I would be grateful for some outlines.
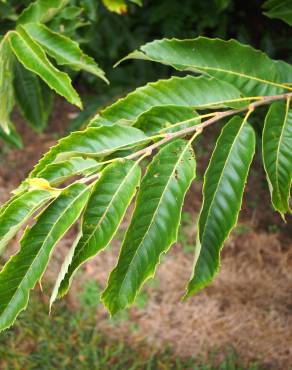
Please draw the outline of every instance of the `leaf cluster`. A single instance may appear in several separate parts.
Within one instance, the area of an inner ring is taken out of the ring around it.
[[[153,276],[162,256],[177,240],[185,196],[196,177],[196,139],[211,125],[224,118],[224,124],[204,176],[203,201],[197,225],[197,239],[194,245],[194,266],[185,294],[186,298],[208,285],[214,278],[220,267],[220,253],[225,241],[237,222],[245,186],[255,151],[257,139],[251,117],[263,106],[270,105],[264,121],[261,141],[263,162],[274,208],[284,217],[291,212],[289,202],[292,174],[292,111],[290,102],[292,94],[292,66],[284,62],[270,59],[263,53],[233,40],[227,41],[200,37],[186,40],[164,39],[148,43],[124,59],[135,58],[168,65],[186,75],[150,83],[135,90],[106,108],[93,118],[85,130],[74,132],[57,143],[41,158],[25,181],[14,192],[14,196],[0,209],[0,244],[2,251],[21,226],[35,215],[31,226],[27,227],[20,242],[20,249],[5,265],[0,273],[0,331],[12,325],[19,312],[26,307],[30,291],[42,277],[57,243],[73,225],[78,224],[79,232],[61,268],[52,293],[50,304],[67,293],[77,269],[107,247],[116,234],[130,204],[134,201],[134,209],[120,251],[116,266],[110,274],[107,285],[101,297],[110,314],[114,314],[132,304],[145,281]],[[10,36],[26,40],[26,33],[33,30],[35,25],[21,27],[20,36]]]
[[[83,8],[72,5],[69,0],[59,0],[49,1],[38,0],[27,5],[28,2],[21,2],[17,4],[0,2],[1,17],[6,27],[2,29],[3,35],[0,45],[0,138],[6,142],[17,147],[22,147],[22,142],[11,120],[11,113],[16,104],[24,117],[36,132],[42,132],[46,126],[52,107],[53,91],[62,96],[70,103],[82,109],[82,102],[72,83],[68,68],[74,72],[85,71],[107,82],[105,75],[93,58],[84,53],[76,40],[76,30],[84,26],[84,21],[82,17]],[[95,9],[87,9],[91,12]]]

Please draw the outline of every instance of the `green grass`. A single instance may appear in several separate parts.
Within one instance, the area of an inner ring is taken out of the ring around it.
[[[134,349],[127,343],[120,340],[113,340],[99,331],[95,313],[100,289],[93,280],[85,284],[84,289],[78,298],[79,303],[74,310],[70,309],[65,301],[57,303],[50,318],[47,312],[47,305],[37,294],[33,294],[32,301],[27,311],[23,313],[10,330],[0,334],[0,370],[34,370],[68,369],[113,370],[117,369],[124,370],[140,369],[151,370],[166,370],[171,369],[188,370],[254,370],[259,368],[255,365],[245,368],[239,364],[237,356],[231,351],[221,363],[214,365],[216,356],[211,356],[208,364],[202,364],[199,359],[175,357],[169,348],[159,352],[155,352],[143,343]],[[147,302],[147,295],[141,295],[141,301],[137,308],[143,308]],[[134,331],[135,324],[129,322],[129,326]],[[128,315],[122,319],[128,321]]]

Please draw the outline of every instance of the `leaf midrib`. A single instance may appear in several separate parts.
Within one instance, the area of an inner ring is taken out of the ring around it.
[[[34,50],[25,39],[21,34],[16,31],[10,31],[10,34],[14,34],[20,38],[25,43],[26,47],[30,50],[33,55],[36,55],[38,61],[43,67],[50,75],[52,77],[53,77],[55,81],[55,77],[51,71],[38,55],[34,52]],[[44,52],[44,58],[48,63],[49,64],[56,74],[58,74],[67,80],[68,84],[73,88],[70,83],[70,81],[67,75],[57,69],[52,65],[51,65]],[[60,82],[60,84],[65,91],[67,90],[68,86],[64,85],[62,79],[57,79],[58,85]],[[11,42],[11,40],[9,40],[11,46],[14,51],[15,51],[15,49]],[[30,68],[28,68],[31,72],[36,73],[35,71],[34,71]],[[52,87],[51,82],[49,86],[55,90],[56,89]],[[23,61],[20,61],[22,65],[23,65]],[[32,42],[34,42],[33,39]],[[39,45],[36,46],[39,47]],[[40,50],[43,52],[41,49]]]
[[[136,167],[138,164],[136,161],[127,175],[124,179],[119,186],[117,190],[113,196],[110,202],[106,208],[102,216],[93,231],[88,238],[86,243],[84,243],[82,247],[78,252],[76,255],[76,259],[78,257],[85,247],[86,246],[87,246],[90,241],[92,237],[95,233],[97,229],[98,229],[105,218],[110,208],[111,207],[120,191],[120,190],[124,185],[132,173],[132,172]],[[102,248],[106,248],[110,241],[109,242]],[[85,263],[87,259],[86,260],[82,262]],[[118,224],[117,228],[119,226]]]
[[[225,172],[226,167],[229,162],[230,157],[236,142],[246,122],[243,120],[240,128],[237,133],[231,146],[225,162],[217,184],[216,189],[214,192],[212,199],[210,203],[209,210],[208,210],[204,226],[204,229],[201,240],[201,245],[203,242],[205,234],[208,224],[210,216],[211,209],[213,208],[214,201],[218,192],[221,182],[223,175]],[[205,184],[207,183],[204,183],[204,190],[205,188]],[[217,148],[217,144],[215,149],[216,150]]]
[[[41,201],[30,210],[26,217],[19,222],[15,225],[10,228],[7,234],[2,237],[2,240],[0,237],[0,253],[6,244],[7,240],[7,237],[9,241],[10,239],[10,235],[13,235],[15,229],[18,229],[19,225],[21,225],[32,216],[35,211],[36,213],[36,207],[40,207],[53,197],[53,195],[48,192],[47,198],[42,199]],[[15,199],[4,211],[2,215],[0,212],[0,217],[3,216],[4,213],[8,208],[11,205],[19,199]]]
[[[29,273],[36,260],[43,251],[43,247],[47,241],[53,231],[60,220],[72,205],[73,204],[88,190],[87,186],[82,192],[80,192],[76,198],[74,198],[73,202],[70,202],[69,204],[63,211],[59,216],[54,224],[54,225],[50,230],[40,247],[38,252],[29,266],[28,270],[26,272],[18,285],[18,286],[10,300],[7,303],[5,307],[0,315],[0,319],[1,319],[9,307],[14,298],[17,294],[25,278]],[[62,236],[62,235],[55,241],[54,245],[56,245]],[[1,271],[4,272],[5,270]]]
[[[201,70],[208,71],[208,70],[217,72],[221,72],[234,75],[251,80],[255,80],[256,81],[264,84],[271,85],[284,89],[288,90],[292,90],[292,88],[289,87],[282,84],[278,83],[268,80],[263,79],[250,75],[245,74],[245,73],[228,70],[222,68],[214,67],[199,66],[194,64],[174,63],[170,63],[166,62],[162,59],[152,58],[147,55],[147,54],[148,53],[143,51],[143,54],[152,61],[168,65],[172,65],[173,66],[178,65],[183,67],[187,70],[190,69],[188,70],[196,69],[197,72]]]
[[[190,65],[191,68],[197,68],[198,70],[202,69],[207,71],[209,70],[217,72],[221,72],[229,74],[238,76],[244,78],[252,80],[254,80],[261,83],[275,86],[283,89],[292,90],[292,88],[289,88],[289,87],[282,84],[278,83],[268,80],[263,79],[240,72],[232,71],[233,70],[228,70],[221,68],[210,67],[198,66],[195,65],[193,66]],[[183,64],[187,69],[188,67],[188,66],[184,64]]]
[[[130,266],[133,261],[138,253],[138,252],[143,244],[147,234],[152,226],[154,218],[155,218],[166,192],[173,177],[175,173],[175,171],[179,165],[181,160],[185,153],[189,148],[191,144],[191,141],[189,141],[179,157],[167,182],[165,188],[162,193],[161,197],[157,205],[155,212],[154,212],[148,227],[132,258],[128,265],[129,266]],[[121,283],[120,288],[118,291],[118,295],[123,289],[123,287],[126,279],[128,275],[128,271],[124,277]],[[129,268],[128,267],[128,270],[129,272]]]
[[[279,199],[282,199],[280,192],[279,177],[279,161],[280,149],[282,142],[285,128],[288,121],[288,116],[290,104],[290,99],[287,99],[285,114],[284,121],[281,132],[280,137],[278,143],[276,154],[276,166],[275,170],[276,174],[276,191],[279,197]]]

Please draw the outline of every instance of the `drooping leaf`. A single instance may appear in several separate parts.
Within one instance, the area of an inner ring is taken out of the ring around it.
[[[0,213],[0,253],[11,239],[14,237],[23,224],[25,224],[30,217],[40,208],[47,202],[56,195],[48,190],[34,190],[32,191],[26,192],[18,197],[14,200],[6,207],[4,211]]]
[[[24,117],[37,132],[42,132],[47,124],[48,117],[48,113],[47,106],[51,104],[49,99],[44,99],[43,93],[40,81],[36,75],[23,67],[19,62],[15,62],[14,71],[15,71],[14,86],[15,95],[19,106],[22,113]]]
[[[78,156],[97,158],[100,158],[108,155],[116,151],[124,149],[147,142],[147,137],[143,132],[136,128],[119,125],[110,126],[102,126],[97,128],[91,127],[83,131],[73,133],[65,138],[60,140],[56,146],[52,147],[48,153],[44,155],[44,156],[35,167],[30,176],[35,176],[49,164],[55,161],[63,161],[70,158]]]
[[[98,66],[94,59],[83,53],[78,44],[78,43],[63,35],[52,31],[44,25],[34,23],[30,23],[24,26],[24,27],[29,36],[43,48],[50,56],[54,58],[59,65],[67,65],[76,70],[83,70],[93,74],[107,82],[108,82],[103,71]]]
[[[2,128],[0,128],[0,139],[1,139],[7,144],[16,148],[21,149],[23,148],[23,143],[21,137],[17,132],[13,124],[11,122],[8,127],[9,129],[9,133],[4,132]]]
[[[70,0],[37,0],[29,5],[20,15],[17,20],[18,24],[35,23],[45,23],[49,21],[64,7],[68,4]]]
[[[41,88],[42,98],[44,102],[47,102],[43,106],[44,121],[47,122],[48,122],[49,119],[52,112],[53,105],[54,101],[54,96],[53,92],[50,88],[43,80],[39,79],[40,86]]]
[[[140,51],[136,51],[132,53],[124,59],[134,58],[154,61],[169,65],[179,70],[188,70],[193,72],[206,74],[228,82],[239,89],[246,96],[251,96],[274,95],[285,91],[285,87],[281,86],[282,81],[280,76],[277,71],[274,61],[270,59],[262,52],[254,49],[249,46],[241,44],[235,40],[226,41],[218,39],[211,39],[204,37],[197,37],[199,38],[187,40],[167,39],[158,40],[148,43],[140,48]]]
[[[285,22],[291,26],[292,26],[292,1],[290,0],[268,0],[263,4],[263,8],[267,10],[263,13],[268,17],[273,19],[274,18],[283,20]]]
[[[10,130],[11,121],[10,120],[10,115],[14,105],[13,80],[13,56],[10,49],[7,39],[3,39],[0,44],[0,127],[5,134],[9,134]]]
[[[29,291],[34,288],[35,284],[41,277],[49,261],[50,256],[55,245],[78,218],[88,199],[90,190],[85,184],[77,183],[63,190],[62,194],[53,202],[47,208],[39,217],[35,225],[27,229],[21,241],[21,250],[9,260],[0,273],[0,331],[12,325],[19,312],[26,308],[29,296]]]
[[[50,299],[50,311],[52,306],[58,295],[59,290],[61,282],[62,282],[68,270],[69,265],[71,264],[72,258],[73,258],[75,249],[78,244],[80,239],[82,236],[82,230],[79,230],[79,232],[72,245],[63,262],[60,270],[56,280],[54,286]]]
[[[26,32],[23,27],[19,26],[16,31],[9,31],[8,37],[11,47],[18,60],[22,63],[24,67],[38,75],[42,79],[54,90],[59,94],[63,96],[71,103],[79,107],[82,106],[79,96],[71,84],[71,80],[67,74],[56,69],[47,58],[42,48],[32,40],[30,36]]]
[[[201,108],[214,107],[238,107],[236,100],[240,98],[240,92],[230,84],[213,78],[203,77],[186,76],[182,78],[178,77],[173,77],[167,80],[162,80],[152,83],[146,85],[137,89],[107,108],[100,112],[100,116],[95,119],[91,124],[92,126],[105,125],[110,125],[120,121],[134,121],[143,113],[156,106],[168,106],[170,105],[182,107]]]
[[[154,135],[163,129],[167,129],[167,132],[174,132],[194,125],[200,123],[200,119],[198,119],[198,113],[193,109],[189,107],[175,106],[156,106],[147,111],[139,116],[139,118],[135,121],[134,125],[150,136]]]
[[[283,218],[286,212],[291,212],[289,204],[292,176],[292,154],[291,150],[292,146],[292,110],[290,107],[290,100],[287,100],[287,103],[283,102],[276,102],[271,105],[265,120],[262,143],[263,145],[263,159],[271,194],[273,206],[276,210],[280,212]]]
[[[237,116],[232,118],[229,122],[223,129],[217,143],[204,178],[203,195],[203,203],[198,222],[198,232],[195,250],[195,259],[193,275],[188,285],[187,296],[191,295],[204,287],[212,281],[219,268],[220,252],[224,242],[235,225],[236,224],[241,205],[244,188],[250,164],[252,160],[255,150],[255,134],[253,128],[240,117]]]
[[[117,265],[110,275],[107,288],[102,295],[103,301],[112,314],[122,309],[134,301],[136,295],[145,280],[153,275],[160,258],[161,253],[165,253],[176,240],[180,221],[182,205],[186,192],[195,176],[196,168],[194,154],[189,142],[178,138],[161,149],[150,164],[142,181],[133,216],[125,237]]]
[[[62,296],[68,291],[72,278],[78,267],[106,247],[114,236],[135,193],[136,189],[140,182],[141,171],[137,162],[125,161],[116,162],[106,167],[94,188],[83,217],[82,226],[82,236],[78,244],[75,248],[74,254],[66,275],[60,286],[58,295]]]
[[[38,173],[38,177],[46,179],[50,184],[55,186],[60,184],[69,178],[73,176],[80,175],[80,174],[87,175],[93,171],[98,169],[98,163],[96,160],[89,158],[85,159],[81,157],[74,157],[63,161],[47,165],[43,170]]]

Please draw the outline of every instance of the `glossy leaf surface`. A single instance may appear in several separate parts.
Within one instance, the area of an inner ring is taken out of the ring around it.
[[[286,102],[276,102],[271,105],[265,120],[265,124],[263,132],[263,138],[262,142],[263,146],[263,160],[271,193],[272,201],[274,208],[281,213],[283,217],[286,212],[291,212],[289,205],[292,175],[292,112],[290,99]]]
[[[23,24],[35,22],[36,23],[45,23],[51,20],[64,6],[68,4],[70,0],[37,0],[30,4],[21,14],[18,19],[18,24]]]
[[[94,187],[82,220],[82,236],[74,250],[74,256],[59,290],[59,295],[62,296],[68,291],[70,283],[74,273],[78,267],[106,247],[115,234],[133,197],[140,182],[141,172],[137,162],[125,161],[121,161],[109,165],[102,173],[100,178]]]
[[[52,199],[53,195],[50,191],[44,190],[34,190],[25,193],[16,199],[6,207],[3,213],[0,213],[0,252],[6,245],[15,235],[21,227],[34,213],[38,209],[44,204],[51,199]]]
[[[49,87],[65,98],[71,103],[79,107],[82,106],[79,96],[71,84],[71,80],[67,74],[56,69],[47,58],[45,53],[41,47],[31,39],[24,29],[25,28],[19,26],[16,31],[9,31],[9,41],[13,51],[20,63],[22,63],[25,68],[36,74],[47,83]]]
[[[10,258],[0,273],[0,331],[12,325],[19,312],[25,308],[27,304],[29,296],[29,292],[41,277],[46,267],[53,249],[56,244],[77,219],[85,205],[89,195],[89,188],[82,184],[75,184],[64,190],[60,196],[53,202],[49,206],[39,217],[35,225],[27,229],[21,241],[21,249],[17,254]]]
[[[151,83],[139,88],[125,97],[121,99],[101,112],[100,117],[95,120],[91,125],[111,125],[120,121],[130,122],[137,119],[141,114],[156,106],[168,106],[170,105],[182,107],[200,108],[224,106],[238,107],[238,103],[233,101],[240,98],[240,92],[234,87],[228,83],[214,79],[215,78],[186,76],[182,78],[178,77],[173,77],[168,80],[161,80],[154,83]]]
[[[230,83],[235,86],[246,96],[257,96],[278,94],[285,91],[285,87],[281,87],[281,77],[278,73],[274,61],[270,59],[262,52],[245,45],[241,44],[235,40],[226,41],[218,39],[211,39],[204,37],[197,37],[199,38],[186,40],[168,39],[157,40],[149,43],[141,47],[140,50],[132,53],[124,59],[133,58],[150,60],[170,65],[179,70],[190,70],[199,73],[207,74]]]
[[[55,161],[63,161],[72,157],[80,156],[87,157],[100,158],[108,155],[116,151],[144,143],[147,141],[147,136],[141,131],[135,128],[119,125],[110,126],[104,126],[96,128],[95,127],[91,127],[83,131],[73,133],[65,138],[60,140],[56,146],[52,147],[50,151],[43,157],[35,167],[30,176],[35,176],[49,164]]]
[[[31,23],[24,26],[26,31],[32,39],[40,45],[50,56],[54,58],[59,65],[67,65],[76,70],[83,70],[93,74],[106,81],[105,75],[94,60],[94,59],[83,53],[78,44],[78,43],[63,35],[52,31],[44,25],[33,23]]]
[[[204,178],[203,195],[203,203],[198,222],[198,232],[195,250],[195,259],[193,275],[189,283],[188,288],[187,295],[190,295],[198,291],[210,283],[219,269],[220,257],[220,252],[227,237],[236,223],[241,206],[243,193],[248,172],[255,150],[255,134],[252,127],[240,117],[233,117],[223,129],[217,143]]]
[[[98,163],[96,160],[89,158],[85,159],[81,157],[74,157],[57,163],[53,163],[46,166],[37,176],[45,179],[55,186],[60,184],[66,180],[73,176],[80,175],[80,174],[87,175],[93,171],[98,169]]]
[[[161,149],[150,164],[142,181],[133,216],[125,237],[117,265],[110,275],[107,288],[102,295],[103,301],[112,314],[124,308],[134,301],[136,295],[145,281],[153,275],[161,254],[166,252],[172,244],[176,241],[181,214],[182,205],[186,192],[195,176],[196,165],[193,151],[189,143],[179,138]]]

